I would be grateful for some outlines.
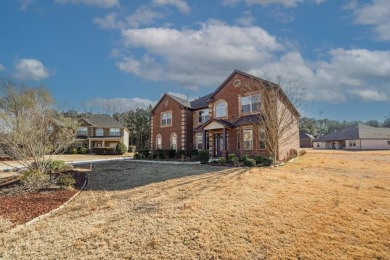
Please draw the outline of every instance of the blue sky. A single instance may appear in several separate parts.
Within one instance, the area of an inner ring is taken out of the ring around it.
[[[303,112],[305,116],[343,120],[354,120],[383,119],[390,111],[390,0],[222,0],[218,1],[152,0],[144,1],[102,0],[5,0],[0,2],[0,78],[8,78],[33,86],[43,85],[47,87],[62,109],[98,112],[119,112],[153,104],[166,92],[191,99],[212,92],[236,69],[274,81],[281,75],[285,80],[281,84],[283,88],[297,88],[305,92],[309,108]]]

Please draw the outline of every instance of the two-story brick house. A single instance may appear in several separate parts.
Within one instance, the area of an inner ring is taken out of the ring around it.
[[[79,119],[79,126],[77,130],[76,137],[76,146],[81,147],[86,147],[92,152],[94,148],[103,147],[108,147],[115,148],[119,142],[123,142],[128,149],[129,143],[129,132],[125,126],[118,121],[108,115],[103,114],[101,115],[95,115],[91,117],[87,117]]]
[[[282,135],[288,135],[288,142],[279,142],[277,148],[279,161],[287,158],[290,149],[299,150],[298,112],[278,85],[236,70],[212,93],[190,102],[168,94],[164,94],[151,111],[151,150],[162,149],[170,149],[191,151],[193,149],[207,149],[212,157],[218,157],[225,156],[230,153],[234,153],[239,156],[246,155],[252,156],[259,155],[269,155],[266,143],[267,134],[264,120],[261,113],[270,107],[284,107],[292,119],[288,126],[289,130]],[[264,107],[265,95],[272,95],[276,96],[273,100],[275,106]]]

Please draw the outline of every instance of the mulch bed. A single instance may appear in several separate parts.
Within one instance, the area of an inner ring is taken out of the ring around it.
[[[86,179],[86,172],[70,172],[76,180],[75,189],[71,190],[54,189],[31,192],[24,192],[20,194],[6,195],[0,195],[0,216],[12,222],[14,226],[25,223],[39,216],[49,212],[60,206],[67,201],[80,190]],[[0,186],[0,189],[6,188],[8,189],[13,188],[8,185]],[[13,184],[15,187],[19,184],[17,182]]]

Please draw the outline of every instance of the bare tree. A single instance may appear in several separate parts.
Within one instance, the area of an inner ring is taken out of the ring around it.
[[[3,153],[27,167],[27,168],[40,174],[45,173],[49,162],[54,155],[61,153],[74,142],[77,121],[60,116],[57,112],[52,109],[53,100],[47,90],[43,88],[32,88],[16,85],[10,81],[2,80],[0,87],[1,91],[0,100],[0,146]]]
[[[304,104],[304,91],[300,90],[297,85],[291,85],[295,82],[290,81],[285,93],[279,85],[256,77],[251,77],[250,81],[247,82],[242,89],[242,96],[249,96],[253,99],[248,103],[252,106],[251,110],[256,119],[251,122],[256,126],[259,132],[259,142],[264,142],[265,147],[274,161],[283,160],[293,156],[290,152],[299,148],[299,120],[300,114],[297,108],[303,108]],[[283,76],[278,76],[278,82],[282,82]],[[259,93],[257,95],[252,93]]]

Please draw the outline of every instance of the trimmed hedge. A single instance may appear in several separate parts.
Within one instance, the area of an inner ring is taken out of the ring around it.
[[[116,153],[115,148],[103,147],[96,147],[98,148],[94,148],[93,150],[96,155],[115,155]]]

